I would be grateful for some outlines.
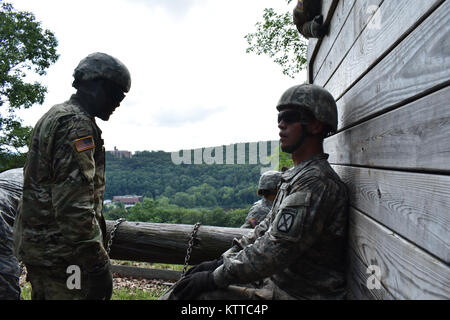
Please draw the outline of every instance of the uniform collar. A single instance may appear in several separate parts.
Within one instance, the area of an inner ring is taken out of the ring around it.
[[[69,100],[71,104],[77,107],[80,111],[91,119],[95,125],[100,134],[102,133],[101,129],[98,126],[95,120],[95,117],[88,112],[83,106],[83,103],[81,99],[75,94],[73,94],[70,98]]]
[[[75,94],[74,94],[70,97],[69,101],[72,102],[70,103],[78,107],[82,113],[93,119],[95,118],[83,107],[83,103],[81,99]]]
[[[299,173],[299,172],[312,163],[319,160],[327,160],[329,156],[329,154],[321,153],[323,154],[318,154],[313,156],[310,158],[303,161],[295,167],[292,168],[282,173],[281,177],[282,181],[289,181]]]

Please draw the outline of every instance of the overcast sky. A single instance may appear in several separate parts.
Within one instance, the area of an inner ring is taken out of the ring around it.
[[[104,52],[115,56],[129,68],[132,79],[132,86],[124,101],[107,122],[96,120],[102,130],[106,149],[111,150],[115,145],[118,149],[131,151],[154,150],[172,151],[266,140],[279,140],[275,106],[282,93],[291,86],[305,81],[306,73],[301,74],[294,80],[282,74],[281,68],[265,56],[245,53],[247,45],[244,35],[255,30],[254,24],[261,19],[264,8],[273,7],[281,12],[289,9],[285,0],[89,0],[10,0],[16,9],[32,11],[42,26],[54,32],[59,42],[58,51],[60,59],[48,69],[48,74],[38,80],[49,88],[45,103],[19,113],[25,124],[34,126],[36,122],[52,105],[66,101],[75,90],[71,87],[73,70],[81,59],[93,52]]]

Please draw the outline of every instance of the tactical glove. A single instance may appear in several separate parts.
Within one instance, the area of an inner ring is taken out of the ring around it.
[[[172,293],[179,300],[190,300],[194,299],[202,293],[215,290],[218,288],[214,280],[213,273],[210,271],[201,271],[193,274],[184,278],[178,283],[175,286]]]
[[[93,272],[88,272],[88,291],[86,299],[89,300],[110,300],[112,295],[113,287],[113,281],[112,274],[110,270],[110,264],[108,261],[104,266],[98,269]]]
[[[221,256],[220,258],[210,261],[206,261],[194,266],[187,271],[185,275],[187,276],[198,272],[205,271],[213,271],[218,267],[223,264],[223,259]]]

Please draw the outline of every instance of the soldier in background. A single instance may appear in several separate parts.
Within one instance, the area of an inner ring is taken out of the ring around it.
[[[233,241],[233,246],[217,260],[204,262],[196,266],[168,292],[161,298],[184,299],[340,299],[346,298],[345,255],[348,215],[348,199],[347,188],[327,162],[328,155],[323,152],[323,140],[328,134],[337,131],[337,107],[334,99],[329,92],[318,86],[305,84],[290,88],[282,96],[277,106],[278,113],[278,124],[282,152],[291,153],[294,167],[282,173],[280,188],[271,211],[264,221],[255,227],[249,235]],[[248,284],[264,279],[264,286],[255,288]]]
[[[303,35],[306,39],[313,38],[322,38],[327,32],[327,27],[323,23],[323,17],[321,14],[321,0],[298,0],[297,4],[293,11],[293,21],[296,26],[299,33]]]
[[[24,169],[24,181],[21,207],[14,224],[15,252],[19,259],[26,265],[32,288],[32,299],[110,299],[112,292],[112,279],[108,254],[105,250],[106,236],[106,224],[102,213],[103,197],[105,186],[105,152],[100,130],[95,121],[96,116],[106,121],[124,98],[130,88],[131,80],[128,69],[118,59],[103,53],[94,53],[83,59],[75,69],[73,86],[78,90],[68,101],[53,107],[38,121],[33,131],[27,159]]]
[[[273,202],[277,193],[277,187],[280,181],[281,177],[281,173],[277,171],[267,171],[261,175],[259,182],[258,187],[257,195],[263,197],[262,199],[254,203],[249,212],[244,223],[240,228],[253,228],[261,222],[265,218],[272,208]]]

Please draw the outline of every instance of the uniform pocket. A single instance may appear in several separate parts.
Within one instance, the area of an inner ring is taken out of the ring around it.
[[[276,237],[291,241],[296,241],[303,236],[302,235],[305,218],[310,204],[311,193],[307,192],[295,192],[285,198],[282,202],[272,225],[271,234]]]

